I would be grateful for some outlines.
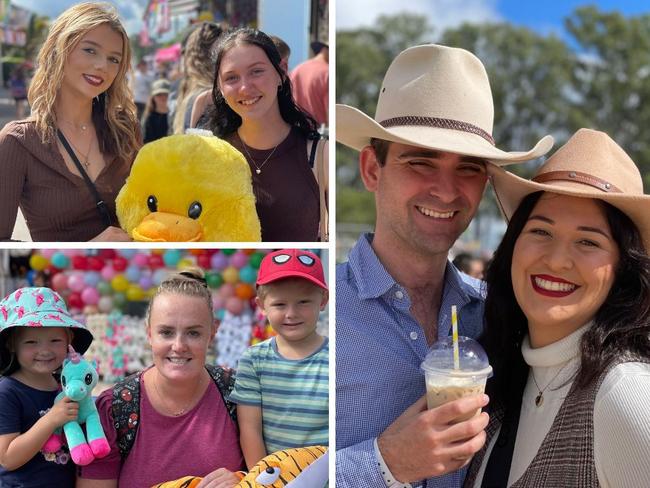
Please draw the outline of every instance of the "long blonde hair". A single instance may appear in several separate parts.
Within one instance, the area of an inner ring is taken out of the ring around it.
[[[32,118],[44,144],[52,142],[55,138],[56,124],[55,104],[64,75],[64,66],[71,52],[89,31],[101,25],[106,24],[123,38],[122,57],[117,75],[110,87],[93,104],[93,116],[101,151],[130,162],[141,145],[136,114],[136,109],[126,76],[131,64],[131,49],[128,37],[114,7],[108,3],[85,2],[75,5],[63,12],[52,25],[37,58],[37,69],[30,85],[28,93],[28,99],[32,109]]]
[[[189,100],[194,95],[213,88],[213,80],[214,62],[212,54],[212,48],[223,32],[222,27],[218,24],[210,22],[204,22],[188,36],[183,61],[183,77],[178,93],[173,123],[173,134],[180,134],[184,133],[184,122]]]

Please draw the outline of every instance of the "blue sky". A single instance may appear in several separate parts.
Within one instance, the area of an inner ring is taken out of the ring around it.
[[[542,34],[556,33],[561,34],[563,30],[562,22],[578,5],[595,4],[600,9],[606,11],[616,10],[626,15],[635,15],[643,13],[650,13],[650,3],[646,0],[600,0],[590,1],[568,0],[544,0],[537,2],[522,0],[368,0],[343,1],[338,0],[336,6],[336,21],[337,29],[348,29],[366,25],[371,25],[379,14],[393,14],[406,10],[427,16],[438,33],[448,27],[454,27],[466,21],[479,23],[486,22],[508,21],[514,24],[526,26]]]

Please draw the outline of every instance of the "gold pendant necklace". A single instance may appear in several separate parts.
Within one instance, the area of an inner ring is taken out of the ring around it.
[[[275,146],[271,152],[259,166],[257,164],[249,152],[246,145],[238,134],[237,134],[240,141],[248,158],[256,168],[255,171],[258,175],[262,173],[262,168],[269,160],[276,150],[280,143]]]
[[[547,384],[544,388],[540,389],[539,385],[536,380],[533,369],[531,369],[531,373],[535,384],[538,390],[538,394],[535,399],[535,403],[536,407],[540,407],[544,403],[543,393],[559,375],[563,371],[570,361],[564,364]]]
[[[163,405],[165,409],[171,416],[176,417],[182,416],[190,410],[190,405],[196,400],[194,396],[200,387],[202,382],[202,376],[199,380],[198,387],[194,389],[191,396],[189,401],[179,410],[174,410],[170,408],[166,401],[159,391],[157,384],[158,373],[156,370],[155,374],[155,378],[153,380],[154,388],[159,399]]]

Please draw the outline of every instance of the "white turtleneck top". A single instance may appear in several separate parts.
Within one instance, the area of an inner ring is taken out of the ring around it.
[[[594,406],[594,457],[598,479],[603,488],[636,488],[647,485],[650,479],[650,364],[633,362],[621,364],[610,370],[603,381],[597,394]],[[514,452],[507,486],[514,484],[523,474],[538,451],[572,385],[572,376],[578,369],[580,360],[579,347],[582,336],[591,322],[561,340],[544,347],[533,349],[527,336],[522,345],[522,354],[530,369],[522,400],[522,404]],[[487,461],[498,436],[498,431],[491,440],[474,486],[480,488]],[[543,403],[538,407],[534,401],[540,392],[534,380],[543,391]]]

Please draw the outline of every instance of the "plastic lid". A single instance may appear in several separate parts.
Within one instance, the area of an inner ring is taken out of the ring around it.
[[[429,372],[451,374],[456,376],[477,375],[484,375],[488,377],[492,375],[492,368],[489,364],[488,358],[484,350],[478,342],[470,338],[462,336],[458,337],[459,347],[459,359],[460,369],[456,371],[454,367],[453,344],[452,337],[450,336],[434,343],[430,348],[424,360],[421,365],[422,370]]]

